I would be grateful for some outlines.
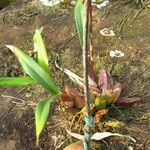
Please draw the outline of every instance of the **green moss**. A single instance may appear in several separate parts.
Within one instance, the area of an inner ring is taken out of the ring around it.
[[[112,75],[119,78],[122,78],[125,72],[125,66],[123,64],[119,63],[117,63],[114,67],[114,69],[112,71]]]

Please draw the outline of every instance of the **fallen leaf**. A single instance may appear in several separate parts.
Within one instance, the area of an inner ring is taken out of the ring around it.
[[[95,133],[91,136],[91,140],[101,140],[105,138],[113,136],[117,136],[127,138],[133,141],[134,142],[135,142],[137,141],[133,138],[127,135],[123,135],[118,133],[104,132],[98,133],[99,132]]]
[[[68,94],[67,95],[76,97],[77,95],[81,95],[80,91],[78,89],[70,87],[65,87],[64,91]]]
[[[75,108],[83,108],[85,105],[85,100],[84,96],[78,96],[76,97],[75,98]]]
[[[75,104],[74,99],[74,98],[67,95],[67,93],[62,93],[60,98],[60,102],[65,106],[70,108],[74,107]]]
[[[95,118],[94,116],[95,119],[96,124],[97,123],[100,122],[101,118],[108,112],[108,109],[104,109],[100,110],[95,113]]]
[[[73,137],[83,141],[84,140],[84,136],[77,133],[73,133],[67,130],[66,130],[69,135]]]

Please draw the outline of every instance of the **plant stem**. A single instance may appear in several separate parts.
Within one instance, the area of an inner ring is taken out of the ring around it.
[[[92,24],[92,9],[91,2],[90,2],[89,6],[90,4],[89,18],[90,18],[89,25],[89,32],[90,36],[89,34],[90,42],[90,50],[89,54],[90,58],[90,61],[93,65],[93,37]],[[90,1],[91,1],[91,0],[90,0]]]
[[[89,25],[89,16],[91,0],[85,0],[85,15],[83,29],[83,66],[84,72],[83,70],[84,82],[84,92],[86,112],[85,123],[86,121],[85,130],[85,137],[84,146],[84,150],[89,150],[89,146],[90,138],[91,131],[90,130],[91,124],[89,123],[91,119],[90,110],[90,104],[89,100],[88,85],[89,87],[88,82],[88,47],[89,49],[88,41]]]

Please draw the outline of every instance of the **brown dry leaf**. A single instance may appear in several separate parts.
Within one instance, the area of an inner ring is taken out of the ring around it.
[[[85,101],[84,96],[78,96],[76,97],[75,98],[75,108],[83,108],[85,105]]]
[[[76,97],[77,95],[81,95],[80,91],[78,89],[70,87],[65,87],[65,90],[64,90],[67,94],[67,95]]]
[[[108,112],[108,109],[101,109],[103,110],[99,110],[99,111],[95,113],[95,121],[96,123],[100,122],[100,121],[104,115]]]
[[[69,108],[73,108],[75,104],[74,99],[74,98],[69,96],[65,93],[62,93],[60,99],[61,104],[62,104],[67,107]]]

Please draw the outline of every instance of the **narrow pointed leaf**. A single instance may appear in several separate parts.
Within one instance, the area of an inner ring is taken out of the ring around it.
[[[82,4],[82,0],[78,0],[75,6],[75,12],[74,13],[75,17],[75,21],[78,34],[80,42],[81,48],[83,44],[83,18],[85,14],[85,7],[83,3]]]
[[[41,133],[44,128],[47,121],[48,116],[49,114],[51,103],[55,100],[56,96],[52,96],[51,98],[47,99],[44,100],[38,103],[36,107],[35,114],[35,118],[36,134],[36,142],[38,146],[39,143],[39,138]]]
[[[38,83],[41,85],[47,90],[51,93],[55,95],[57,95],[59,92],[59,90],[55,83],[48,73],[31,57],[29,56],[24,52],[18,48],[10,45],[6,46],[16,55],[19,60],[19,61],[21,64],[21,65],[27,74],[32,78]]]
[[[43,25],[39,30],[40,34],[41,34],[43,30]]]
[[[135,142],[137,141],[133,138],[127,135],[123,135],[118,133],[104,132],[100,132],[102,133],[94,133],[91,137],[92,140],[101,140],[105,138],[113,136],[117,136],[130,139],[131,140],[134,142]]]
[[[15,87],[21,86],[25,86],[36,82],[31,78],[29,77],[1,77],[0,80],[0,86]]]
[[[67,133],[71,136],[80,140],[84,140],[84,136],[77,133],[73,133],[67,130]]]
[[[42,29],[42,28],[38,30],[37,28],[34,35],[34,39],[33,37],[34,41],[34,51],[38,53],[38,62],[43,69],[48,72],[48,58],[46,49],[41,35]]]

